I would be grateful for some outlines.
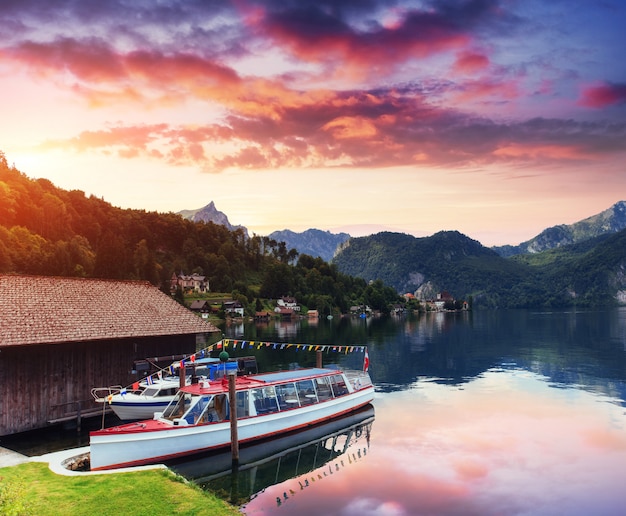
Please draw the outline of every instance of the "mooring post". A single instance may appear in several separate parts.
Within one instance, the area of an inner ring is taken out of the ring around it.
[[[77,433],[81,433],[82,419],[81,408],[81,404],[80,400],[78,401],[77,402]]]
[[[184,361],[180,361],[179,378],[179,388],[181,388],[185,387],[186,383],[186,374]]]
[[[236,372],[234,371],[228,373],[229,396],[230,416],[231,444],[232,456],[232,465],[234,468],[238,466],[239,462],[239,445],[238,440],[237,417],[236,385]]]
[[[316,367],[318,368],[322,368],[322,351],[318,351],[320,350],[316,351]]]

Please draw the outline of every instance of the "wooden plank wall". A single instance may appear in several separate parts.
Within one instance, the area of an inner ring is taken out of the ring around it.
[[[0,348],[0,436],[45,427],[51,421],[76,415],[79,401],[82,412],[100,408],[91,395],[91,388],[113,385],[129,385],[138,378],[131,373],[133,361],[149,357],[192,353],[196,351],[196,335],[183,335],[151,338],[11,347]]]

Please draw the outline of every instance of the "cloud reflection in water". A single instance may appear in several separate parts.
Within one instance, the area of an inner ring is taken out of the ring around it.
[[[419,380],[410,390],[378,394],[375,400],[376,416],[367,455],[304,490],[299,489],[277,509],[275,500],[293,485],[299,486],[296,479],[269,488],[246,506],[246,514],[353,515],[538,515],[620,514],[626,500],[622,479],[626,470],[626,434],[623,408],[612,400],[579,389],[552,388],[544,377],[524,371],[499,369],[487,372],[460,388]]]

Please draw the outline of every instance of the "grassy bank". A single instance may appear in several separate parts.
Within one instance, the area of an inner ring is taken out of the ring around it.
[[[0,516],[34,515],[41,516],[62,514],[66,516],[93,514],[100,516],[141,515],[199,515],[230,516],[240,514],[237,508],[189,483],[167,470],[152,470],[103,475],[63,476],[53,473],[45,463],[26,463],[17,466],[0,468]]]

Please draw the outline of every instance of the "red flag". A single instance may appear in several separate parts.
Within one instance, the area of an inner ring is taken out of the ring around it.
[[[139,390],[139,382],[134,382],[132,385],[132,389],[136,391],[137,390]]]
[[[222,342],[218,342],[216,347],[218,348],[216,349],[222,349]]]
[[[194,354],[190,356],[190,359],[191,363],[194,363],[196,358],[195,354]]]
[[[366,372],[368,371],[369,367],[369,357],[368,352],[366,347],[365,351],[364,362],[364,366],[363,370]]]

